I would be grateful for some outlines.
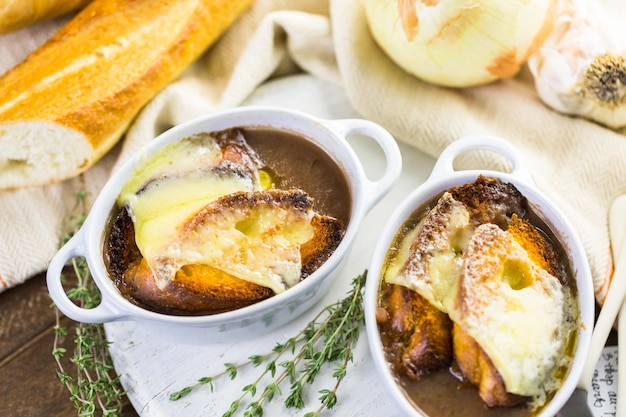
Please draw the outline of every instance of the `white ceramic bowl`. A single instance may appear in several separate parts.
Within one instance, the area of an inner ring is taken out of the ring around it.
[[[406,395],[404,391],[397,383],[385,357],[376,318],[377,298],[379,294],[380,272],[384,264],[386,254],[399,229],[415,210],[447,189],[475,181],[480,174],[490,177],[494,177],[513,184],[527,198],[531,207],[554,232],[564,247],[574,272],[579,296],[580,319],[581,323],[573,362],[568,374],[560,389],[538,416],[543,417],[554,417],[574,390],[581,374],[584,360],[587,354],[594,321],[594,295],[591,273],[583,247],[574,229],[563,214],[537,189],[516,151],[508,142],[494,137],[474,136],[457,140],[445,149],[437,160],[429,178],[409,195],[394,212],[385,226],[374,250],[371,263],[369,267],[365,293],[365,315],[369,346],[378,372],[384,385],[394,401],[406,415],[414,417],[425,416]],[[455,159],[465,153],[478,150],[494,152],[506,158],[512,167],[510,173],[488,170],[455,170],[453,163]],[[445,417],[432,415],[427,417]]]
[[[293,319],[305,311],[324,295],[337,277],[363,218],[387,193],[399,177],[401,170],[401,156],[395,140],[388,132],[373,122],[358,119],[324,120],[299,112],[269,107],[248,106],[221,112],[176,126],[154,139],[145,150],[123,165],[104,186],[82,227],[73,237],[52,259],[47,274],[48,289],[56,306],[66,315],[75,321],[97,323],[135,319],[155,328],[156,333],[180,338],[185,342],[217,341],[244,336],[248,337],[267,332]],[[162,314],[146,310],[132,303],[122,296],[108,275],[103,259],[103,236],[109,216],[119,193],[140,159],[148,157],[161,147],[200,132],[217,131],[236,126],[258,126],[293,131],[310,139],[332,156],[344,171],[351,189],[352,210],[343,239],[330,258],[306,279],[284,292],[250,306],[228,312],[203,316],[178,316]],[[94,280],[102,295],[102,303],[94,309],[79,308],[67,296],[60,279],[62,269],[70,258],[85,256]],[[385,154],[386,166],[381,177],[373,181],[367,177],[358,157],[345,138],[354,134],[372,138]]]

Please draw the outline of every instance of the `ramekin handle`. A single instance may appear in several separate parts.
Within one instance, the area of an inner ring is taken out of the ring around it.
[[[351,134],[356,133],[366,136],[374,140],[380,147],[383,151],[385,156],[385,167],[384,172],[381,177],[375,180],[369,180],[362,169],[362,175],[366,190],[365,205],[366,212],[368,212],[383,198],[387,195],[400,176],[402,168],[402,157],[397,143],[391,134],[385,129],[377,123],[363,119],[340,119],[329,121],[329,122],[341,136],[346,137]],[[359,160],[361,168],[363,168],[361,161]]]
[[[507,159],[512,165],[511,175],[521,180],[532,184],[533,180],[526,166],[523,162],[516,148],[511,144],[505,140],[498,137],[490,136],[468,136],[457,140],[446,147],[437,160],[431,174],[430,178],[440,178],[443,176],[448,176],[455,171],[453,164],[454,160],[462,154],[472,151],[480,151],[478,150],[490,151],[500,155]]]
[[[86,309],[78,306],[68,297],[62,284],[62,272],[64,267],[69,260],[75,257],[85,255],[85,250],[82,237],[82,232],[80,229],[55,255],[49,264],[46,277],[48,290],[55,305],[63,314],[76,321],[88,323],[102,323],[111,321],[120,318],[120,314],[110,307],[107,302],[106,298],[103,294],[101,302],[97,307],[90,309]]]

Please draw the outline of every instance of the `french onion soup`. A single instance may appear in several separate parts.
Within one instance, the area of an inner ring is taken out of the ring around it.
[[[200,133],[165,146],[141,163],[122,189],[111,214],[103,244],[104,258],[109,275],[123,295],[137,305],[161,313],[179,315],[199,315],[220,313],[249,305],[285,291],[310,275],[329,258],[343,237],[351,212],[351,192],[344,172],[326,152],[308,139],[294,132],[262,127],[239,127],[217,132]]]
[[[434,417],[449,415],[527,417],[536,415],[560,387],[572,362],[579,327],[577,293],[574,277],[565,253],[557,238],[514,185],[480,175],[475,182],[448,189],[414,212],[400,229],[387,253],[381,276],[376,317],[387,361],[398,383],[419,410],[426,415]]]

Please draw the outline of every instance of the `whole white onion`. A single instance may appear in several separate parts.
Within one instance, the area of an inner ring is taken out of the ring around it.
[[[502,78],[507,78],[516,75],[532,53],[538,49],[550,32],[557,13],[557,0],[365,0],[366,14],[370,29],[376,41],[391,59],[408,72],[430,83],[453,87],[465,87],[483,84]]]

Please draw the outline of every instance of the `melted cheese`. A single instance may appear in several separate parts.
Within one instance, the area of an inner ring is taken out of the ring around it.
[[[467,208],[445,192],[436,205],[402,240],[394,256],[390,257],[384,276],[386,282],[405,286],[414,290],[445,313],[479,344],[489,357],[502,377],[508,392],[533,397],[541,403],[541,397],[554,388],[553,375],[557,368],[564,365],[566,344],[571,334],[575,333],[576,321],[569,313],[575,310],[575,298],[557,279],[532,261],[526,251],[511,235],[492,223],[476,227],[471,225]]]
[[[438,203],[402,241],[397,255],[390,263],[389,267],[385,273],[386,282],[405,286],[414,290],[425,298],[433,305],[445,313],[449,311],[449,304],[453,302],[455,284],[458,278],[462,260],[462,254],[473,229],[469,221],[469,213],[462,203],[452,198],[449,193],[445,193]]]
[[[310,210],[298,210],[294,208],[273,206],[218,208],[213,215],[198,222],[202,227],[193,226],[195,218],[202,217],[207,208],[219,198],[236,193],[257,191],[271,186],[273,180],[268,173],[243,168],[232,161],[223,161],[222,151],[212,136],[201,134],[168,145],[138,166],[118,197],[118,204],[127,206],[135,227],[135,241],[142,255],[146,259],[158,286],[163,289],[173,279],[177,270],[188,264],[206,264],[220,269],[241,279],[271,288],[277,294],[300,281],[301,272],[300,245],[311,239],[314,233],[310,220],[314,213]]]
[[[215,138],[208,134],[198,134],[163,147],[149,158],[140,163],[121,191],[117,201],[120,206],[127,206],[134,223],[136,244],[144,257],[151,258],[167,256],[164,251],[178,239],[180,234],[179,227],[190,219],[202,208],[219,197],[241,191],[251,191],[260,189],[258,173],[246,173],[233,164],[230,170],[220,165],[223,161],[222,151]],[[167,281],[158,280],[157,284],[162,288],[167,285]]]
[[[188,226],[184,238],[174,241],[168,246],[150,255],[147,259],[152,269],[157,272],[157,282],[167,283],[172,279],[179,268],[188,263],[208,264],[239,278],[270,288],[276,293],[280,293],[299,282],[301,275],[300,245],[313,238],[314,230],[311,224],[312,210],[303,211],[292,207],[282,207],[275,205],[257,205],[253,207],[222,208],[212,209],[210,215],[201,212],[197,215],[202,218],[201,227]]]
[[[503,379],[508,392],[526,396],[541,396],[547,390],[545,385],[563,357],[567,332],[564,312],[571,300],[558,279],[532,262],[527,253],[513,238],[510,233],[501,230],[498,226],[487,224],[478,227],[467,248],[459,282],[459,290],[463,295],[449,312],[450,317],[469,335],[474,338],[491,360]]]
[[[124,186],[118,198],[118,204],[123,205],[135,196],[151,181],[168,178],[173,175],[183,176],[202,167],[212,167],[217,165],[221,159],[221,150],[215,139],[207,134],[199,134],[165,146],[149,157],[145,157],[138,165],[132,175]]]
[[[254,187],[251,180],[234,175],[226,175],[208,172],[198,177],[178,177],[160,181],[140,194],[129,200],[132,215],[134,219],[136,244],[144,257],[148,257],[161,250],[172,241],[178,239],[179,232],[178,227],[194,215],[202,208],[217,198],[237,191],[252,191]]]

